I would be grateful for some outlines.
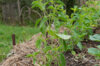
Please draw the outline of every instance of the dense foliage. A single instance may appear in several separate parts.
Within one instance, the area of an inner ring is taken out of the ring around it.
[[[92,33],[92,31],[93,27],[97,27],[98,25],[97,21],[100,17],[100,10],[99,8],[95,8],[96,6],[100,7],[99,5],[100,3],[96,1],[90,1],[86,3],[88,4],[85,4],[89,7],[83,6],[79,8],[76,5],[74,8],[70,8],[72,9],[74,13],[71,14],[71,16],[70,18],[67,14],[66,16],[66,11],[63,6],[64,6],[63,2],[59,0],[49,0],[46,2],[41,1],[43,0],[37,0],[32,2],[33,6],[31,7],[36,8],[34,7],[40,8],[41,12],[42,10],[44,14],[44,16],[38,20],[37,19],[36,26],[40,23],[39,27],[43,35],[41,36],[45,36],[46,32],[49,36],[51,36],[44,39],[40,36],[39,40],[37,40],[36,47],[40,49],[39,51],[32,54],[28,55],[29,57],[33,57],[34,65],[36,60],[40,66],[42,65],[45,66],[51,66],[53,61],[55,65],[64,66],[66,66],[65,58],[64,57],[63,52],[70,51],[73,53],[71,54],[75,54],[75,51],[73,50],[76,45],[78,46],[81,51],[83,47],[83,45],[82,47],[81,41],[83,41],[86,35],[91,35]],[[40,54],[41,54],[41,51],[44,56],[41,56],[42,59],[44,59],[43,62],[43,64],[38,62],[37,55]],[[61,33],[59,32],[61,27],[63,27],[67,29],[62,32]],[[49,42],[48,44],[48,39],[50,42],[50,39],[53,40],[57,39],[56,43],[55,44],[52,40],[50,44]],[[43,44],[44,48],[42,48],[41,42],[43,42]],[[53,26],[53,30],[52,28]],[[91,5],[93,6],[90,6]]]

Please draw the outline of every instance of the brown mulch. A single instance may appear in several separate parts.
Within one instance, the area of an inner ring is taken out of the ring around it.
[[[32,58],[29,58],[25,57],[25,56],[34,52],[38,51],[38,50],[35,46],[35,44],[37,39],[41,34],[42,33],[37,33],[39,34],[34,35],[30,41],[20,44],[19,44],[14,47],[9,55],[10,55],[0,66],[34,66],[33,63],[33,62]],[[38,64],[34,65],[37,66],[38,66]]]

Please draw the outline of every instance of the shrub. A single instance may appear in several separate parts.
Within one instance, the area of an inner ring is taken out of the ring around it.
[[[30,56],[34,58],[34,61],[38,61],[36,59],[36,57],[39,53],[40,55],[42,50],[44,56],[41,58],[43,59],[45,58],[44,62],[44,66],[45,65],[48,66],[52,65],[52,61],[57,65],[62,66],[66,66],[65,58],[64,57],[63,52],[69,51],[73,51],[75,45],[77,45],[80,49],[81,50],[82,50],[82,46],[81,41],[83,41],[84,37],[87,35],[91,35],[92,33],[92,29],[98,25],[97,23],[97,19],[99,19],[100,13],[99,14],[100,9],[96,9],[95,7],[88,6],[92,3],[95,6],[99,4],[97,1],[93,1],[87,2],[88,7],[84,6],[83,6],[79,8],[76,5],[74,8],[70,8],[72,9],[74,13],[71,14],[71,16],[70,18],[67,14],[66,16],[66,10],[64,10],[64,3],[63,5],[62,1],[58,0],[49,0],[46,2],[41,1],[43,0],[36,0],[38,1],[33,1],[33,6],[32,6],[33,8],[36,7],[40,8],[41,11],[43,11],[44,15],[41,19],[37,20],[36,26],[40,23],[39,27],[41,31],[43,34],[44,37],[47,32],[49,36],[50,34],[50,37],[46,38],[46,40],[42,39],[42,37],[38,40],[36,44],[38,48],[39,45],[39,52],[34,53],[30,55],[27,56],[31,57]],[[59,33],[59,31],[62,26],[67,29],[65,30],[61,33]],[[49,40],[51,39],[52,40],[57,39],[58,43],[53,43],[54,42]],[[41,47],[41,42],[43,42],[44,48]],[[48,44],[47,39],[48,40],[52,43],[51,44]],[[53,24],[55,29],[52,29],[52,24]],[[41,65],[43,65],[43,64],[39,63]]]

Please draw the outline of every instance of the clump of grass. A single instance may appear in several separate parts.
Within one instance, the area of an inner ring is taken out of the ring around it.
[[[25,41],[30,39],[32,36],[33,35],[39,32],[39,29],[38,28],[26,27],[12,26],[11,26],[0,24],[0,62],[4,59],[11,49],[12,47],[12,34],[15,34],[16,36],[16,42],[17,44]]]

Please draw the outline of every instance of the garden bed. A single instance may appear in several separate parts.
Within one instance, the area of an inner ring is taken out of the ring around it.
[[[35,35],[34,35],[31,40],[21,44],[15,46],[12,51],[9,55],[9,57],[3,62],[1,66],[15,66],[13,65],[20,66],[34,66],[33,62],[33,59],[31,58],[26,57],[26,55],[33,53],[39,50],[35,47],[35,45],[37,38],[42,34],[40,33]],[[97,47],[95,46],[100,45],[100,42],[94,42],[89,40],[87,41],[83,41],[82,43],[84,47],[85,48],[81,51],[76,47],[75,47],[74,51],[75,49],[76,55],[72,55],[71,52],[67,51],[69,52],[64,53],[66,60],[66,66],[95,66],[95,65],[99,66],[100,64],[100,60],[95,59],[95,57],[91,55],[90,56],[87,52],[87,49],[91,47]],[[39,59],[42,64],[42,60],[44,60],[39,58],[39,57],[36,59]],[[35,66],[41,66],[36,63],[36,65]]]

